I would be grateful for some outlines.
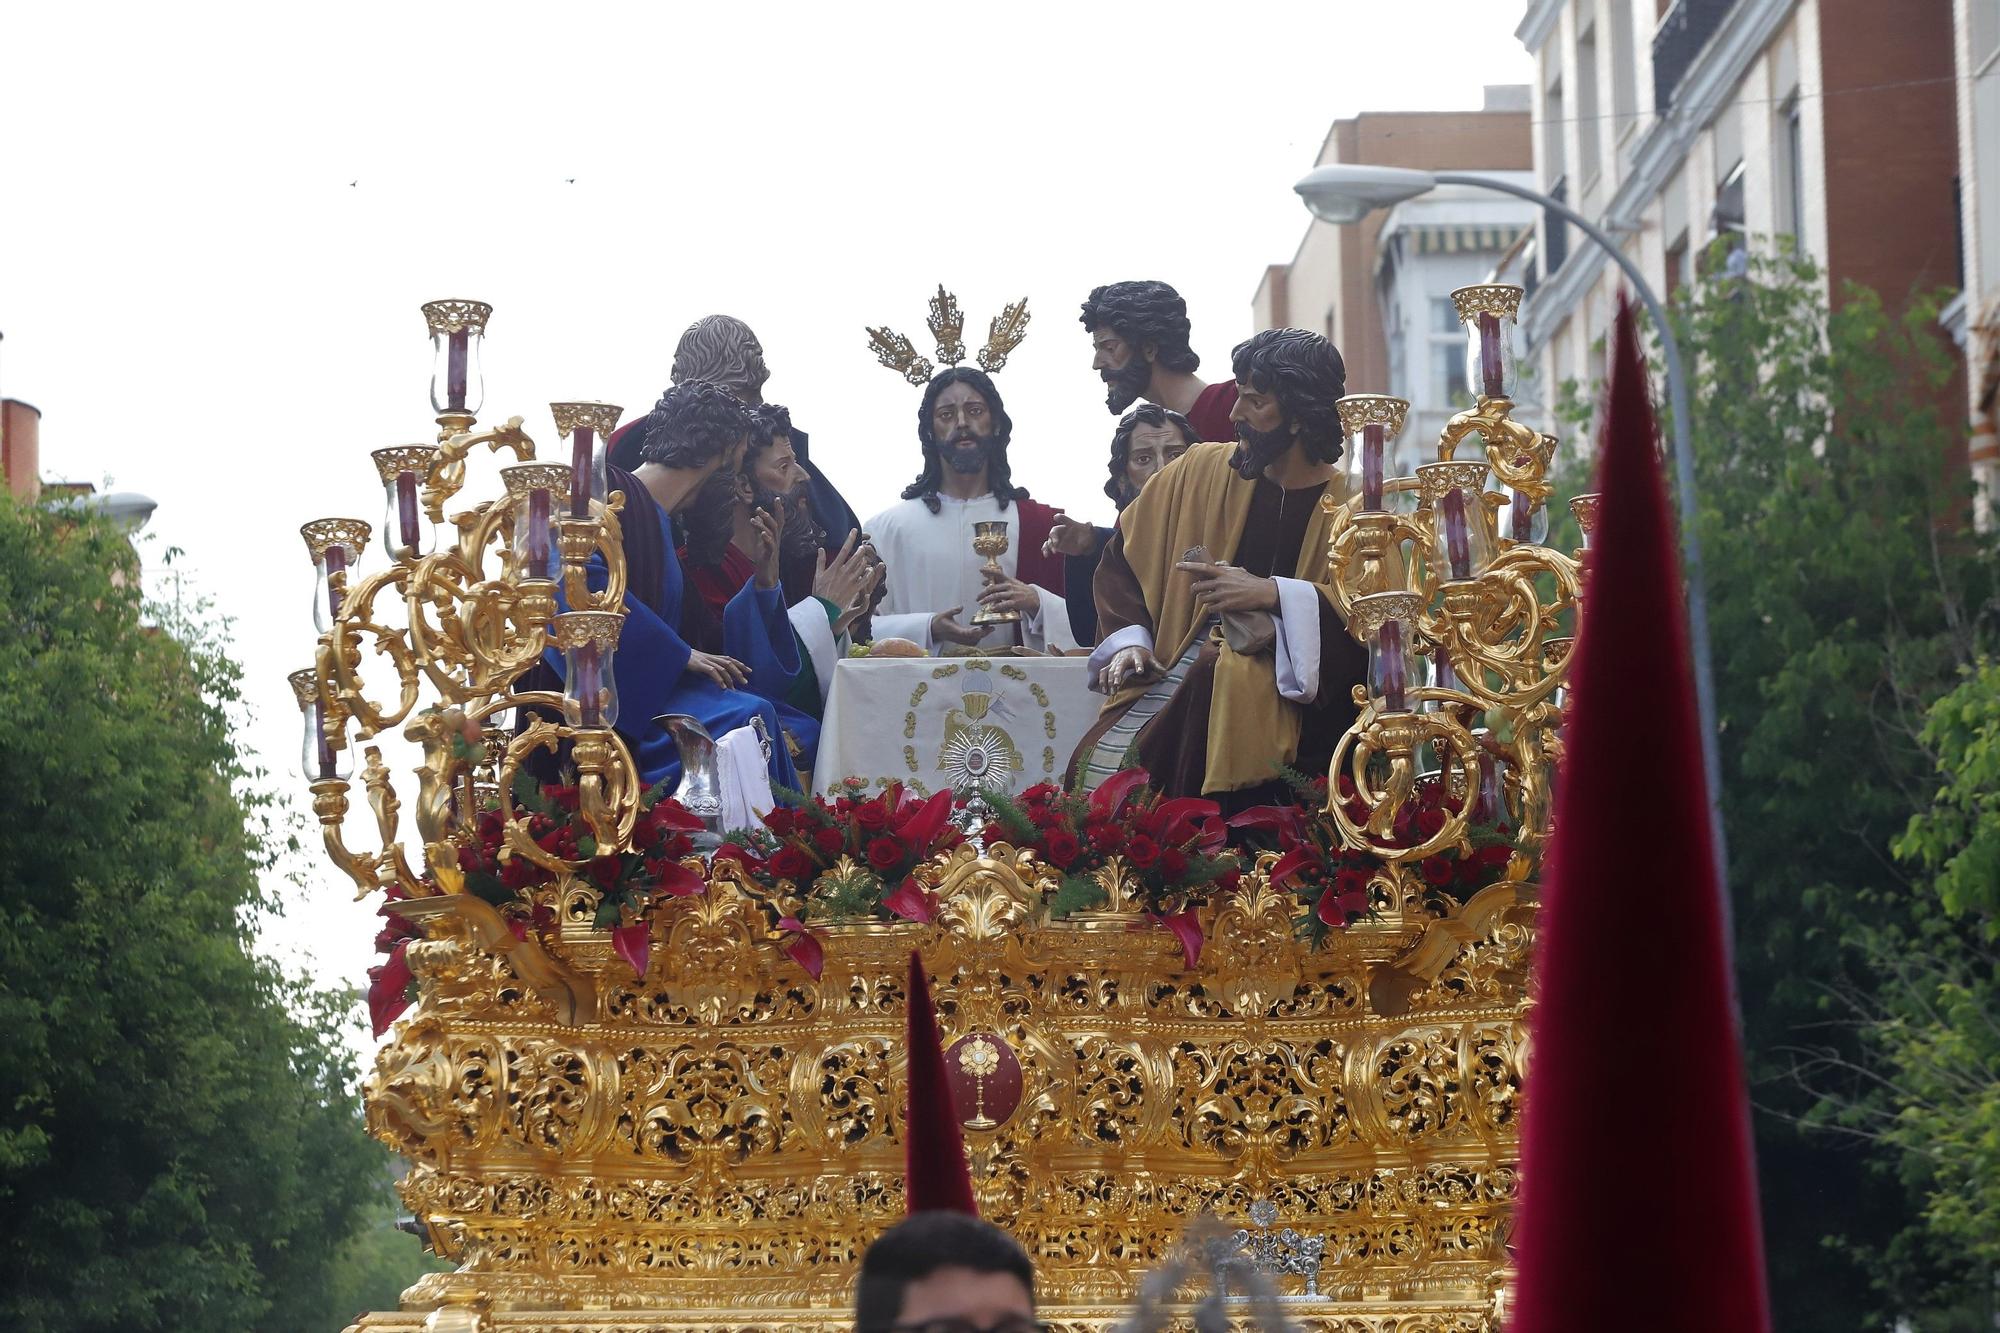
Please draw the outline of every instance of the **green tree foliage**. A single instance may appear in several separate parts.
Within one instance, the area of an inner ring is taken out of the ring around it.
[[[0,500],[0,1026],[0,1322],[13,1331],[296,1329],[316,1327],[325,1315],[329,1267],[380,1174],[352,1107],[352,1062],[336,1035],[340,1004],[288,980],[253,954],[250,931],[268,904],[259,883],[271,863],[268,802],[259,799],[230,731],[237,670],[195,626],[142,624],[137,559],[112,528]]]
[[[1889,847],[1930,795],[1931,759],[1921,738],[1926,712],[1993,636],[1993,548],[1973,534],[1950,361],[1928,298],[1894,314],[1872,292],[1849,288],[1830,312],[1813,264],[1788,255],[1753,255],[1747,274],[1712,273],[1683,296],[1673,315],[1692,379],[1692,426],[1713,640],[1738,979],[1752,1081],[1762,1200],[1777,1328],[1806,1330],[1878,1328],[1902,1314],[1928,1329],[1952,1326],[1969,1279],[1984,1280],[1932,1243],[1921,1222],[1922,1174],[1880,1140],[1836,1132],[1832,1090],[1801,1072],[1825,1056],[1845,1068],[1862,1052],[1851,1001],[1890,985],[1878,941],[1922,935],[1930,912]]]

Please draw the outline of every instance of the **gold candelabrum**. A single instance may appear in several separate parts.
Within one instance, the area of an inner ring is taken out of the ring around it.
[[[656,901],[642,976],[599,920],[600,893],[583,870],[530,838],[514,779],[543,750],[570,766],[598,856],[631,848],[642,786],[618,732],[614,662],[624,581],[616,494],[604,494],[601,449],[618,409],[555,404],[571,464],[539,463],[518,419],[482,432],[472,415],[485,306],[435,303],[437,443],[381,451],[386,568],[363,571],[370,524],[327,518],[303,529],[317,575],[315,664],[291,678],[307,729],[302,758],[330,859],[416,931],[405,952],[418,999],[382,1042],[364,1092],[369,1130],[410,1162],[399,1189],[430,1245],[458,1267],[426,1277],[356,1329],[820,1332],[850,1327],[853,1277],[867,1242],[902,1215],[907,953],[920,950],[929,971],[981,1211],[1019,1238],[1037,1262],[1044,1316],[1067,1333],[1119,1326],[1141,1282],[1198,1222],[1277,1224],[1307,1239],[1277,1276],[1295,1323],[1349,1333],[1496,1333],[1504,1310],[1508,1216],[1514,1199],[1534,895],[1520,868],[1461,903],[1420,892],[1413,866],[1501,808],[1530,846],[1547,832],[1547,787],[1568,644],[1557,623],[1578,592],[1579,563],[1507,532],[1535,534],[1552,440],[1512,423],[1504,392],[1457,416],[1414,480],[1379,475],[1406,405],[1357,395],[1341,409],[1376,477],[1333,523],[1334,596],[1371,653],[1370,681],[1337,763],[1357,793],[1325,816],[1349,847],[1377,852],[1372,914],[1315,942],[1299,930],[1300,897],[1272,882],[1272,856],[1199,908],[1207,946],[1191,966],[1117,861],[1099,874],[1103,904],[1056,920],[1047,908],[1062,876],[1027,851],[963,847],[918,869],[939,908],[933,922],[839,921],[822,925],[823,971],[804,971],[777,920],[798,914],[807,886],[775,896],[726,857],[707,867],[706,891]],[[504,850],[551,873],[501,907],[468,891],[458,859],[482,810],[505,820]],[[390,772],[372,739],[398,726],[419,749],[411,854]],[[1399,814],[1422,782],[1445,783],[1451,815],[1433,837],[1398,836]],[[493,499],[455,511],[470,458],[513,452]],[[376,828],[367,848],[350,847],[345,824],[355,748]],[[523,688],[528,671],[549,650],[565,655],[562,691]],[[1460,301],[1483,368],[1482,320],[1514,289]],[[1477,432],[1486,463],[1456,457]]]
[[[1549,468],[1558,440],[1512,419],[1515,366],[1512,336],[1523,294],[1519,287],[1483,283],[1450,294],[1466,333],[1467,382],[1477,389],[1475,404],[1452,417],[1439,435],[1434,460],[1417,465],[1409,478],[1384,475],[1410,406],[1403,399],[1353,394],[1338,403],[1343,426],[1358,454],[1361,484],[1335,512],[1328,543],[1332,595],[1352,634],[1368,651],[1368,681],[1353,692],[1361,713],[1336,750],[1327,809],[1347,846],[1382,858],[1399,901],[1422,894],[1415,863],[1465,842],[1475,824],[1502,827],[1523,851],[1536,851],[1548,837],[1574,616],[1580,607],[1584,550],[1569,556],[1548,547]],[[1421,781],[1441,784],[1445,819],[1436,827],[1413,831],[1406,817]],[[1584,495],[1571,502],[1588,544],[1595,525],[1596,496]]]

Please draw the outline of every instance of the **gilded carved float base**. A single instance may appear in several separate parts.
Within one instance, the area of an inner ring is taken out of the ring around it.
[[[1525,976],[1534,909],[1517,884],[1496,884],[1441,921],[1407,901],[1310,949],[1294,937],[1297,901],[1252,874],[1208,911],[1208,948],[1190,970],[1171,934],[1111,911],[1045,921],[1032,867],[1001,848],[986,860],[964,850],[943,870],[936,923],[831,926],[817,982],[783,954],[746,888],[725,877],[665,913],[643,982],[585,925],[589,903],[564,904],[564,931],[548,948],[514,938],[490,907],[458,894],[403,905],[427,934],[409,953],[423,998],[382,1047],[366,1092],[370,1130],[412,1161],[403,1196],[457,1272],[427,1276],[405,1294],[402,1313],[368,1315],[357,1329],[600,1331],[847,1328],[854,1268],[869,1239],[902,1216],[903,992],[908,950],[919,948],[932,975],[982,1212],[1014,1233],[1036,1259],[1047,1316],[1062,1330],[1110,1329],[1128,1308],[1139,1281],[1204,1214],[1244,1227],[1252,1202],[1270,1200],[1279,1226],[1324,1239],[1315,1301],[1297,1273],[1279,1279],[1296,1323],[1346,1333],[1488,1333],[1504,1290],[1506,1222],[1516,1189]],[[953,1053],[983,1040],[996,1048],[960,1062]]]

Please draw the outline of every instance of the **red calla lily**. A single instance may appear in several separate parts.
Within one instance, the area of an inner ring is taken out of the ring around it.
[[[1192,909],[1166,916],[1155,916],[1154,919],[1171,931],[1178,939],[1182,947],[1186,966],[1191,969],[1197,965],[1204,942],[1197,911]]]
[[[1197,797],[1172,798],[1161,802],[1152,811],[1162,827],[1158,840],[1164,845],[1179,847],[1197,834],[1201,821],[1219,816],[1221,807],[1214,801]]]
[[[927,849],[948,820],[953,806],[953,793],[947,789],[940,791],[916,806],[895,828],[895,834],[921,854]]]
[[[691,896],[702,893],[707,887],[706,877],[700,872],[690,869],[680,861],[672,861],[662,868],[657,887],[661,892],[678,897]]]
[[[934,916],[934,910],[928,896],[914,876],[906,877],[895,892],[882,898],[882,904],[885,909],[905,919],[920,922],[930,922]]]
[[[614,951],[633,968],[636,977],[643,980],[649,959],[651,926],[649,922],[640,922],[635,924],[613,928],[611,936]]]
[[[785,916],[778,923],[779,929],[793,933],[782,946],[787,955],[816,981],[821,977],[824,964],[824,950],[820,942],[799,919]]]
[[[1245,809],[1227,820],[1227,827],[1277,832],[1286,843],[1295,842],[1303,837],[1305,831],[1299,808],[1295,806],[1265,805]]]
[[[1114,774],[1097,787],[1090,795],[1090,816],[1093,821],[1109,821],[1117,816],[1132,793],[1149,781],[1149,774],[1142,768],[1131,768]]]
[[[367,969],[370,982],[367,998],[373,1035],[379,1038],[411,1003],[407,992],[413,975],[406,960],[407,940],[398,941],[385,963]]]

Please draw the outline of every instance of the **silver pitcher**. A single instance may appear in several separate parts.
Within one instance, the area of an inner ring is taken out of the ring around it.
[[[689,812],[702,820],[707,827],[707,836],[719,842],[723,811],[716,744],[704,726],[694,717],[682,714],[660,714],[652,720],[673,736],[682,764],[682,778],[674,796]]]

